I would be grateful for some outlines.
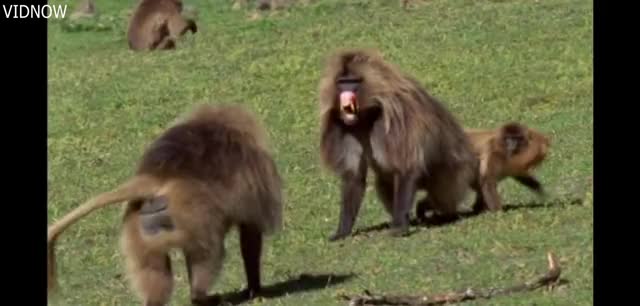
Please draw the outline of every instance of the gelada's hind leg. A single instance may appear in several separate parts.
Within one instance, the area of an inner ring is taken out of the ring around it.
[[[430,201],[429,197],[426,196],[417,203],[415,213],[418,220],[418,221],[423,223],[427,221],[427,217],[426,214],[428,211],[433,209],[433,205]]]
[[[175,49],[175,38],[171,35],[168,21],[165,20],[156,25],[156,26],[153,30],[153,39],[150,48],[152,50],[170,50]]]
[[[138,218],[130,218],[125,223],[125,230],[123,236],[122,246],[126,261],[128,276],[134,288],[142,299],[145,306],[160,306],[168,304],[173,288],[173,278],[170,259],[166,252],[156,251],[148,249],[140,237],[139,227],[132,220]]]
[[[469,192],[472,189],[468,182],[469,180],[464,176],[465,172],[460,172],[457,176],[451,177],[448,175],[441,175],[433,178],[426,184],[428,194],[426,198],[421,202],[422,210],[433,209],[437,222],[448,223],[455,221],[460,218],[458,209],[459,205],[463,203]]]
[[[209,289],[214,283],[221,269],[225,254],[223,242],[223,237],[218,237],[217,241],[213,241],[208,247],[196,247],[184,249],[184,253],[190,285],[190,291],[191,301],[193,305],[215,305],[219,304],[220,300],[219,296],[208,294]]]
[[[375,187],[377,195],[379,199],[383,204],[387,213],[392,214],[393,212],[393,195],[394,197],[393,181],[387,176],[380,174],[376,173],[375,178]]]
[[[156,48],[156,49],[161,50],[172,50],[176,48],[176,46],[175,39],[169,36],[165,36],[161,41]]]
[[[247,283],[247,289],[243,292],[246,298],[250,299],[261,293],[261,277],[260,275],[263,238],[262,234],[257,227],[249,225],[240,225],[240,236],[241,250],[245,271]]]
[[[430,192],[427,197],[423,201],[423,207],[434,209],[436,213],[434,216],[439,223],[449,223],[458,220],[460,216],[457,208],[464,198],[465,192],[457,192],[451,189],[451,192],[447,192],[443,187],[442,189],[436,189],[435,192]]]

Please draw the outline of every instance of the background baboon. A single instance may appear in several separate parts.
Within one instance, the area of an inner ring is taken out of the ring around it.
[[[75,19],[87,17],[92,17],[96,15],[96,10],[94,0],[81,0],[70,17],[71,19]]]
[[[263,236],[273,233],[282,227],[282,182],[266,145],[266,134],[253,116],[238,107],[226,106],[202,106],[189,116],[172,127],[151,144],[144,154],[135,175],[115,189],[96,196],[48,228],[48,277],[50,290],[55,287],[55,262],[54,251],[55,241],[66,228],[93,211],[111,204],[127,201],[124,217],[122,246],[131,280],[146,305],[166,305],[174,284],[168,252],[171,248],[180,248],[185,254],[193,304],[203,304],[217,299],[206,294],[222,266],[224,257],[224,238],[233,225],[239,228],[241,249],[248,285],[246,293],[250,296],[261,291],[260,262]]]
[[[311,3],[311,0],[255,0],[255,8],[258,10],[273,10],[284,9],[291,6],[295,4],[307,5]],[[234,0],[233,7],[234,9],[245,8],[248,6],[248,0]]]
[[[272,6],[272,0],[257,0],[256,3],[256,7],[261,10],[267,10],[271,8]]]
[[[128,32],[128,41],[130,49],[137,50],[174,49],[178,38],[188,32],[197,33],[197,26],[194,20],[185,18],[181,15],[183,6],[181,0],[141,0],[137,7],[130,21]]]
[[[275,1],[269,0],[255,0],[255,5],[256,9],[261,10],[267,10],[271,9],[274,3],[273,2]],[[248,5],[248,0],[234,0],[233,8],[237,9],[242,8],[246,8]]]
[[[394,235],[404,234],[408,229],[409,217],[417,189],[426,189],[429,193],[429,201],[443,214],[455,214],[457,206],[471,186],[475,187],[475,170],[478,163],[468,139],[452,114],[438,101],[427,93],[417,81],[385,61],[377,51],[356,49],[339,51],[329,58],[319,88],[321,123],[321,157],[326,166],[342,178],[342,202],[339,227],[330,240],[340,239],[350,234],[361,204],[365,189],[368,166],[375,171],[377,194],[392,217],[391,227]]]

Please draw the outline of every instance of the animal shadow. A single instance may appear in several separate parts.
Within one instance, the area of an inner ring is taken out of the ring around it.
[[[528,202],[517,204],[506,205],[502,208],[505,212],[524,209],[535,209],[555,207],[559,207],[578,206],[583,204],[583,199],[577,198],[573,198],[569,199],[555,199],[550,201],[542,202],[536,201]]]
[[[260,295],[261,298],[275,298],[295,293],[322,289],[348,281],[351,278],[355,276],[355,274],[324,274],[312,275],[303,273],[296,277],[288,279],[288,280],[270,285],[264,286]],[[223,302],[219,305],[237,305],[249,301],[249,299],[243,291],[238,291],[234,292],[229,292],[221,294],[220,296]]]
[[[452,217],[434,216],[428,217],[424,220],[420,220],[414,217],[410,219],[410,226],[415,227],[434,227],[443,226],[459,222],[463,219],[478,215],[477,213],[467,212],[462,212],[458,216]],[[368,236],[373,233],[382,231],[387,230],[391,227],[389,222],[384,222],[379,224],[359,229],[355,231],[352,235],[353,237],[360,236]],[[412,230],[404,236],[409,236],[415,233],[417,230]]]
[[[464,211],[455,216],[449,217],[433,215],[421,220],[415,217],[410,220],[410,225],[415,228],[418,227],[423,227],[427,228],[451,225],[452,224],[457,223],[465,219],[474,217],[487,213],[478,213],[470,211]],[[516,204],[503,205],[503,211],[506,212],[521,210],[536,209],[541,209],[555,207],[562,207],[582,205],[583,200],[578,198],[574,198],[570,199],[556,199],[549,201],[542,202],[540,201],[535,201]],[[385,222],[379,224],[363,228],[356,230],[352,236],[367,236],[374,232],[379,232],[390,228],[390,222]],[[413,234],[417,231],[413,230],[405,236],[409,236]]]

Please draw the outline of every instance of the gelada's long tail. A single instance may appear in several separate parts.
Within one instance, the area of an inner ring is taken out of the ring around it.
[[[140,199],[152,197],[160,187],[158,181],[152,178],[143,176],[134,176],[116,188],[110,191],[102,193],[92,198],[63,217],[48,228],[47,267],[48,293],[54,290],[57,286],[55,260],[55,243],[57,239],[65,229],[90,213],[98,209],[106,207],[110,204],[120,204],[128,200]]]

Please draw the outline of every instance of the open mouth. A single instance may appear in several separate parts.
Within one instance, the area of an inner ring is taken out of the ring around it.
[[[357,99],[355,93],[352,91],[344,91],[340,93],[339,101],[340,99],[340,107],[343,118],[348,122],[346,123],[353,123],[356,119],[356,114],[358,110],[357,103]]]
[[[355,93],[352,91],[345,91],[340,94],[340,107],[342,120],[347,124],[353,124],[356,122],[357,118],[356,114],[358,110],[357,105],[357,101]]]
[[[355,115],[356,113],[356,107],[354,103],[350,103],[346,105],[343,105],[342,108],[342,112],[348,115]]]

